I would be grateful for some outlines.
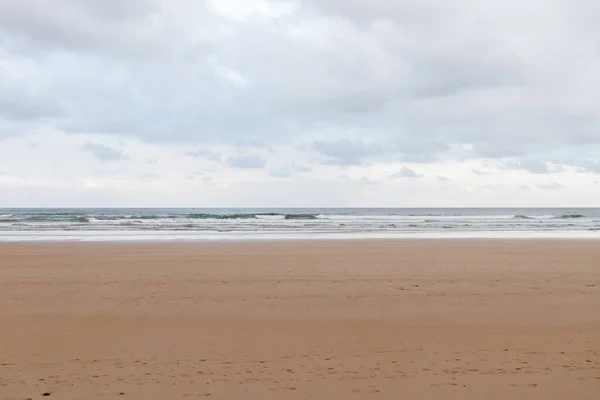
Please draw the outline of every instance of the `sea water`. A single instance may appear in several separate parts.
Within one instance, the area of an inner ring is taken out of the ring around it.
[[[148,209],[127,208],[113,209],[13,209],[0,209],[0,241],[28,241],[51,240],[87,241],[156,240],[240,240],[321,239],[466,238],[600,238],[600,209],[591,208],[346,208],[268,209],[216,209],[212,208]]]

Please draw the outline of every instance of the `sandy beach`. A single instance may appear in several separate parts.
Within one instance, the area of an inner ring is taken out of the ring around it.
[[[397,399],[596,399],[600,398],[600,241],[408,240],[400,241],[321,241],[220,243],[0,244],[0,400],[49,397],[59,399]]]

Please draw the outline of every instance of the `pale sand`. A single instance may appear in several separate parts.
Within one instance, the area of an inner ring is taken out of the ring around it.
[[[46,391],[55,399],[170,399],[207,397],[221,399],[600,399],[600,241],[480,241],[442,241],[122,244],[0,244],[0,399],[38,399]]]

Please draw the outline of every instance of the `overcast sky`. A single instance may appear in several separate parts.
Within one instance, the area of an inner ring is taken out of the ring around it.
[[[592,0],[302,0],[0,0],[0,206],[299,206],[600,206],[600,2]]]

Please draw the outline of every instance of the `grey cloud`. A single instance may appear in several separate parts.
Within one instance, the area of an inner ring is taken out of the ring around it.
[[[313,143],[312,148],[316,151],[328,157],[324,164],[331,165],[338,165],[342,166],[359,165],[363,163],[367,159],[371,157],[383,154],[384,150],[380,146],[359,141],[346,140],[328,141],[317,141]]]
[[[114,161],[119,161],[128,160],[130,156],[128,156],[122,151],[100,143],[92,142],[88,141],[80,148],[84,151],[90,152],[96,159],[103,162]]]
[[[227,159],[227,163],[230,167],[234,168],[245,169],[260,169],[264,168],[266,163],[265,159],[260,156],[256,155],[240,155],[238,156],[232,156]]]
[[[19,124],[13,123],[7,123],[0,118],[0,142],[5,139],[12,137],[17,137],[21,135],[22,133],[19,129]]]
[[[267,148],[268,146],[267,144],[259,140],[240,140],[235,144],[239,147],[244,148]]]
[[[91,1],[62,1],[49,7],[42,1],[10,1],[5,9],[7,36],[29,38],[48,50],[67,49],[75,58],[69,61],[78,62],[77,52],[110,53],[109,49],[132,55],[144,50],[147,58],[154,54],[151,64],[140,74],[135,64],[121,64],[118,70],[105,60],[98,57],[95,63],[80,69],[80,73],[52,78],[67,80],[63,94],[70,110],[69,118],[56,122],[60,127],[75,132],[87,131],[137,135],[149,140],[174,140],[201,137],[221,141],[259,133],[272,136],[272,125],[297,126],[280,134],[282,138],[300,135],[303,129],[333,118],[331,113],[341,112],[348,115],[345,123],[360,125],[354,113],[380,113],[387,103],[409,100],[412,92],[421,90],[419,80],[428,84],[439,75],[438,69],[426,73],[432,76],[415,77],[395,75],[398,66],[416,72],[434,68],[448,57],[438,51],[416,50],[405,43],[386,42],[397,37],[397,31],[364,32],[380,43],[382,53],[355,45],[339,46],[338,42],[324,36],[331,49],[327,56],[310,42],[287,36],[285,30],[274,36],[249,23],[232,25],[206,8],[195,14],[206,17],[206,28],[222,29],[231,27],[237,34],[219,38],[215,43],[230,48],[257,46],[256,52],[211,53],[210,63],[188,66],[185,54],[195,51],[201,59],[210,53],[189,39],[194,25],[167,25],[174,15],[184,19],[183,13],[167,3],[150,2],[101,6]],[[402,13],[390,13],[386,4],[376,3],[370,9],[386,10],[385,15],[403,16],[405,10],[419,9],[418,15],[438,14],[439,5],[400,6]],[[252,84],[248,90],[232,90],[226,78],[244,74]],[[300,57],[277,59],[274,65],[261,63],[262,56],[275,52],[297,53]],[[106,69],[110,72],[100,86],[86,90],[78,81],[91,81],[90,76],[107,76]],[[300,28],[311,21],[305,13],[299,12],[290,16],[292,25]],[[174,56],[174,62],[165,63],[162,50],[180,46],[183,52]],[[355,35],[364,34],[350,25],[337,27],[335,18],[324,22]],[[32,9],[47,16],[41,24],[26,11]],[[301,60],[319,57],[321,62],[308,64]],[[491,65],[502,65],[489,57],[478,57],[474,60],[489,59]],[[210,93],[214,101],[205,102],[202,93]],[[452,51],[450,65],[458,64],[457,57]],[[97,99],[91,104],[80,102],[81,98]],[[352,59],[367,60],[367,63],[348,63]],[[455,78],[440,78],[443,85]],[[391,126],[390,115],[383,115]],[[413,89],[402,82],[412,82]],[[345,14],[337,5],[337,13]],[[255,54],[255,58],[248,58],[246,54]],[[470,77],[476,68],[471,66]],[[453,69],[462,72],[462,66]]]
[[[523,169],[534,174],[546,174],[551,173],[550,167],[547,162],[536,160],[524,160],[526,161],[518,160],[511,160],[503,163],[503,167],[510,169]]]
[[[497,141],[490,141],[488,142],[480,143],[476,143],[474,147],[474,151],[476,156],[484,158],[493,158],[514,157],[528,154],[530,152],[527,148],[515,146],[512,141],[507,141],[504,143],[497,143]]]
[[[60,115],[63,111],[59,105],[53,103],[48,99],[37,99],[23,95],[15,96],[9,96],[5,93],[0,93],[0,116],[8,120],[18,121],[21,120],[31,120]]]
[[[0,71],[0,137],[26,134],[30,124],[39,124],[44,130],[136,136],[146,141],[236,145],[243,147],[294,145],[304,140],[316,143],[312,148],[325,157],[324,164],[359,165],[369,162],[385,162],[390,154],[400,161],[427,163],[450,158],[460,159],[505,158],[552,160],[592,157],[600,151],[600,123],[594,94],[600,89],[600,69],[589,67],[600,63],[600,56],[586,47],[590,37],[599,36],[598,27],[590,23],[599,11],[588,2],[557,2],[502,0],[477,1],[390,0],[306,0],[281,17],[228,18],[211,8],[209,2],[55,0],[7,0],[0,2],[0,34],[6,51],[0,55],[4,71]],[[520,166],[524,170],[544,172],[540,163]],[[336,130],[335,140],[327,140],[320,128]],[[263,8],[282,5],[282,0],[266,0]],[[594,173],[596,165],[590,164],[581,168]],[[382,143],[381,150],[364,142]]]
[[[147,173],[142,173],[138,175],[140,178],[147,179],[155,179],[160,177],[161,176],[155,173],[149,172],[145,172]]]
[[[445,54],[437,54],[421,60],[415,63],[415,75],[413,79],[413,91],[416,96],[449,96],[469,90],[517,85],[521,84],[524,80],[524,72],[517,57],[509,52],[494,54],[489,52],[483,49],[474,49],[470,55],[453,53]]]
[[[221,161],[221,156],[220,154],[209,149],[202,148],[204,149],[198,149],[191,151],[187,152],[186,155],[197,158],[200,158],[208,160],[208,161],[219,162]]]
[[[407,0],[395,2],[390,2],[383,0],[374,0],[367,3],[360,0],[329,0],[325,1],[315,0],[308,0],[304,2],[309,5],[314,9],[318,9],[323,11],[327,15],[346,18],[355,22],[367,25],[377,21],[395,22],[403,24],[414,24],[423,23],[427,25],[431,25],[444,23],[445,15],[454,15],[459,12],[463,8],[452,7],[451,3],[440,3],[434,0]]]
[[[272,169],[269,170],[269,175],[273,177],[282,178],[287,178],[291,176],[292,174],[292,169],[287,166],[283,165],[272,168]]]
[[[403,154],[400,158],[401,161],[412,163],[431,163],[437,161],[438,159],[437,153],[433,151],[425,151],[418,153],[407,153]]]
[[[407,167],[403,167],[400,171],[393,174],[390,176],[397,178],[418,178],[423,176],[424,175],[420,174],[413,170]]]
[[[34,78],[30,80],[21,78],[14,78],[7,68],[3,68],[1,63],[2,57],[0,52],[0,119],[16,121],[33,121],[50,117],[60,117],[65,111],[61,103],[54,98],[52,94],[43,89],[43,83]]]
[[[533,174],[548,174],[553,173],[564,172],[564,167],[551,163],[547,161],[543,161],[538,159],[524,159],[520,160],[509,160],[500,164],[507,169],[522,169],[529,172]]]
[[[292,168],[293,166],[294,171],[300,173],[307,173],[312,171],[312,169],[310,166],[299,164],[293,163]]]
[[[446,96],[466,90],[523,84],[525,71],[521,58],[500,40],[491,34],[473,36],[471,29],[486,30],[483,26],[472,26],[473,22],[470,18],[474,8],[460,2],[446,2],[442,4],[438,1],[428,0],[406,0],[399,2],[392,2],[385,0],[376,0],[366,3],[355,0],[346,1],[336,0],[322,1],[312,0],[307,2],[312,8],[333,18],[343,18],[358,24],[362,32],[372,33],[380,39],[380,43],[390,56],[403,61],[398,64],[404,66],[408,72],[405,81],[409,83],[405,86],[399,85],[398,89],[403,89],[408,94],[419,96]],[[440,47],[440,37],[453,38]],[[419,37],[418,42],[406,38],[414,37]]]
[[[92,0],[58,0],[51,3],[41,0],[27,0],[21,1],[7,0],[0,3],[0,32],[13,39],[8,45],[13,51],[39,55],[43,55],[52,50],[61,52],[115,54],[128,57],[135,56],[155,57],[151,54],[167,50],[167,44],[159,35],[168,33],[168,26],[164,26],[167,15],[162,13],[157,1],[125,1],[111,0],[99,2]]]
[[[443,176],[437,176],[438,181],[445,182],[449,182],[452,180],[448,178]]]
[[[401,160],[414,163],[428,163],[436,161],[438,159],[438,155],[448,150],[449,145],[443,141],[425,136],[423,137],[418,136],[414,137],[408,137],[401,139],[399,145],[402,153]]]

